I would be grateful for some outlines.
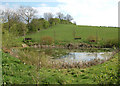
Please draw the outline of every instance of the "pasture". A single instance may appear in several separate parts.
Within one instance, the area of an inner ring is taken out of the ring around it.
[[[47,36],[51,37],[54,41],[70,42],[84,42],[89,40],[90,39],[94,39],[99,41],[112,40],[117,40],[118,38],[118,28],[110,27],[105,27],[89,26],[80,26],[65,24],[59,24],[57,25],[52,27],[44,30],[39,31],[39,32],[27,35],[26,37],[32,38],[33,40],[34,41],[40,43],[41,38]],[[74,40],[75,37],[76,37],[80,38],[79,37],[82,39]]]

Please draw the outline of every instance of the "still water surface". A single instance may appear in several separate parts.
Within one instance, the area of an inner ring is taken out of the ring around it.
[[[106,60],[109,59],[111,56],[112,58],[113,53],[111,52],[93,52],[95,53],[87,52],[71,52],[67,55],[63,56],[58,59],[60,59],[66,62],[76,62],[89,61],[96,59],[104,60],[105,58]]]

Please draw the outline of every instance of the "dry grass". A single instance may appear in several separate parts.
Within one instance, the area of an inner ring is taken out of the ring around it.
[[[52,37],[48,36],[45,36],[41,37],[41,43],[45,45],[48,44],[49,45],[53,43],[54,41]]]

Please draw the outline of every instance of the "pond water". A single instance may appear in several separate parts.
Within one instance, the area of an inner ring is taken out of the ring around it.
[[[99,59],[102,60],[106,59],[106,60],[113,56],[113,53],[111,52],[93,52],[95,53],[87,52],[71,52],[67,55],[63,56],[58,59],[61,60],[62,60],[66,62],[77,62],[90,61],[95,59]]]

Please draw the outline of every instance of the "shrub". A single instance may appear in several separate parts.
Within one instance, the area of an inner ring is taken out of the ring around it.
[[[48,36],[45,36],[41,38],[41,43],[45,45],[49,45],[53,44],[54,41],[52,37]]]
[[[104,41],[104,45],[102,46],[109,48],[116,46],[114,47],[118,47],[118,39],[109,39]]]
[[[11,33],[6,30],[2,30],[2,47],[8,47],[6,48],[15,47],[21,47],[22,43],[23,42],[20,42],[16,36],[16,35]]]
[[[96,36],[88,36],[87,40],[90,42],[96,42],[97,38]]]

